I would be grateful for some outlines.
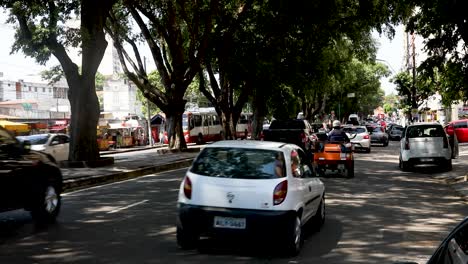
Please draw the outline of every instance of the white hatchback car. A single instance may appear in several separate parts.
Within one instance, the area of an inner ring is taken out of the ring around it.
[[[364,126],[343,126],[343,131],[347,134],[350,139],[350,140],[353,145],[354,149],[358,149],[363,150],[368,153],[372,152],[371,151],[371,137],[366,127]]]
[[[301,148],[295,145],[276,142],[258,141],[221,141],[205,147],[197,157],[188,171],[180,186],[178,201],[177,241],[179,246],[184,249],[196,247],[200,236],[233,235],[250,235],[254,238],[260,238],[264,241],[281,241],[281,250],[292,255],[298,254],[302,245],[302,228],[308,221],[313,229],[319,230],[325,219],[325,188],[320,179],[313,174],[307,158]]]
[[[61,161],[68,160],[69,152],[69,136],[65,134],[35,134],[37,135],[22,136],[18,136],[17,139],[21,141],[28,140],[31,144],[31,149],[36,151],[40,151],[46,153],[50,155],[57,161]]]
[[[400,144],[399,166],[401,170],[407,170],[418,164],[437,164],[443,167],[447,170],[452,170],[452,149],[449,143],[449,140],[441,124],[437,123],[416,123],[418,124],[409,125],[402,134]]]

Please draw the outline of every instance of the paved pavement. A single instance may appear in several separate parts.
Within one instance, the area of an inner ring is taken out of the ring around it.
[[[62,171],[64,179],[65,190],[68,191],[95,185],[142,176],[147,174],[170,170],[190,166],[194,158],[200,150],[200,145],[189,146],[189,152],[172,152],[168,151],[167,146],[156,145],[152,147],[139,147],[101,152],[101,156],[110,156],[114,157],[114,164],[109,166],[94,168],[63,168]],[[460,157],[454,161],[454,164],[466,168],[465,170],[454,170],[450,172],[439,175],[433,175],[433,177],[450,184],[453,189],[462,196],[468,199],[468,144],[464,144],[460,146]]]

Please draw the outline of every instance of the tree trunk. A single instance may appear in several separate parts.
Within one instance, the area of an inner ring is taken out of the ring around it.
[[[100,112],[98,98],[95,91],[95,87],[94,78],[87,78],[88,80],[75,83],[69,83],[72,96],[69,98],[71,106],[71,112],[70,139],[69,160],[74,161],[94,161],[99,159],[99,155],[96,130]]]
[[[182,120],[182,116],[184,112],[185,108],[185,100],[181,99],[180,100],[174,99],[174,101],[168,104],[168,110],[165,112],[166,116],[166,122],[169,145],[169,149],[175,149],[182,150],[187,149],[187,145],[183,133]]]
[[[252,125],[252,138],[255,140],[259,140],[262,132],[263,130],[263,122],[266,115],[266,105],[265,96],[259,95],[257,94],[253,99],[253,105],[254,109]]]
[[[232,132],[230,122],[231,124],[231,115],[227,113],[224,111],[222,111],[221,116],[222,125],[224,133],[223,132],[225,141],[226,140],[230,140],[234,139],[234,136]]]

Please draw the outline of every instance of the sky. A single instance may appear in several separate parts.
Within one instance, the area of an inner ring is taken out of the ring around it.
[[[34,59],[27,57],[21,52],[10,54],[14,39],[14,34],[13,25],[5,23],[6,17],[5,13],[0,12],[0,36],[2,36],[2,41],[0,41],[0,72],[3,76],[0,73],[0,79],[15,81],[21,79],[27,82],[46,82],[40,79],[40,72],[46,70],[55,65],[59,64],[57,60],[52,56],[49,62],[45,65],[39,65]],[[388,66],[392,72],[392,75],[398,73],[402,67],[404,55],[404,34],[402,26],[397,26],[395,36],[391,41],[385,35],[380,36],[375,31],[372,36],[377,40],[379,47],[377,54],[377,59]],[[111,51],[108,47],[108,49],[99,70],[102,74],[107,75],[112,74]],[[390,83],[390,77],[381,79],[381,83],[386,95],[392,93],[396,93],[394,84]],[[71,56],[73,61],[78,64],[80,63],[78,54],[75,53]],[[148,71],[155,67],[151,59],[147,60],[148,66]]]

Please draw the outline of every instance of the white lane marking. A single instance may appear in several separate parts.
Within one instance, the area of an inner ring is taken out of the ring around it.
[[[145,200],[135,203],[122,207],[116,209],[108,212],[106,213],[109,214],[116,213],[129,208],[142,204],[150,200]]]
[[[61,196],[71,196],[76,193],[87,191],[100,188],[106,187],[108,186],[120,184],[132,181],[135,181],[144,178],[150,177],[154,177],[164,173],[179,171],[185,170],[185,171],[190,167],[186,167],[184,168],[176,169],[147,175],[130,179],[116,182],[105,184],[97,186],[90,187],[74,191],[61,194]]]

